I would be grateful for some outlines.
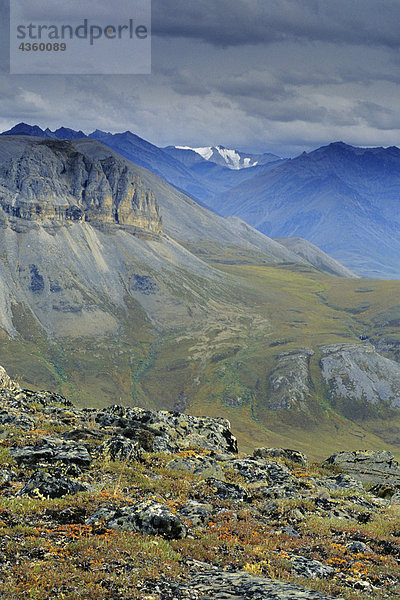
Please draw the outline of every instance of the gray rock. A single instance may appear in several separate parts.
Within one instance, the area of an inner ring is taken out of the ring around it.
[[[182,506],[179,510],[179,515],[184,519],[189,520],[191,524],[195,527],[204,525],[208,524],[212,510],[212,505],[208,504],[200,503],[191,499],[186,505]]]
[[[267,402],[267,408],[271,410],[294,409],[306,410],[307,406],[307,401],[311,395],[310,384],[311,379],[309,369],[310,357],[315,353],[310,349],[303,348],[280,354],[277,358],[277,363],[275,368],[268,379],[269,391]]]
[[[0,486],[3,486],[9,483],[14,479],[16,478],[16,474],[14,472],[7,469],[1,469],[0,472]]]
[[[335,574],[336,570],[332,567],[325,565],[319,561],[311,559],[298,555],[293,555],[289,558],[294,572],[301,576],[313,579],[318,578],[330,578]]]
[[[263,458],[261,459],[270,458],[285,458],[305,466],[308,464],[308,460],[306,456],[302,453],[298,451],[289,449],[275,448],[258,448],[254,450],[253,456],[257,458]]]
[[[205,478],[210,477],[221,480],[225,480],[224,472],[222,468],[215,459],[208,457],[190,457],[180,458],[178,457],[167,463],[167,465],[170,469],[177,470],[186,470],[195,475]]]
[[[0,388],[6,389],[15,392],[20,390],[21,389],[19,385],[9,377],[9,376],[4,368],[5,367],[0,366]]]
[[[0,425],[13,425],[21,429],[26,430],[31,430],[35,428],[35,420],[27,415],[25,414],[17,414],[16,411],[0,410]]]
[[[282,582],[267,578],[254,576],[244,571],[231,572],[211,565],[192,560],[188,565],[190,573],[189,586],[200,592],[200,597],[206,600],[226,599],[245,600],[333,600],[332,596],[317,591],[307,590],[295,584]],[[343,600],[337,597],[336,600]],[[330,567],[325,567],[324,571]]]
[[[242,486],[238,484],[225,482],[212,478],[207,478],[207,484],[211,486],[214,492],[220,499],[225,500],[231,500],[246,501],[249,499],[249,495],[246,489]]]
[[[223,453],[237,453],[237,441],[230,430],[230,424],[228,420],[222,418],[196,417],[184,414],[165,411],[153,411],[140,408],[127,408],[116,405],[98,411],[95,422],[104,427],[114,426],[131,431],[140,428],[148,428],[154,434],[152,451],[161,451],[174,452],[192,447],[200,447],[205,449]]]
[[[73,495],[82,491],[88,491],[88,487],[77,481],[58,475],[53,475],[40,471],[36,471],[31,477],[22,489],[18,493],[17,495],[28,495],[32,497],[55,498],[59,498],[68,495]]]
[[[277,533],[286,535],[296,539],[300,539],[302,537],[300,533],[293,527],[289,525],[290,526],[285,526],[278,530],[277,529]]]
[[[243,459],[234,459],[228,464],[243,477],[246,482],[252,483],[256,482],[259,483],[264,482],[272,485],[289,485],[296,486],[297,484],[289,469],[285,466],[273,461],[269,462],[253,458],[247,458]]]
[[[116,509],[101,508],[87,520],[88,524],[104,523],[107,527],[112,529],[129,530],[146,533],[152,535],[160,535],[168,539],[176,539],[186,537],[186,528],[179,516],[173,514],[169,508],[153,500],[146,500],[138,503],[132,506],[127,506]]]
[[[365,483],[371,483],[375,485],[383,483],[397,487],[400,487],[400,469],[398,464],[390,452],[382,451],[359,450],[361,451],[343,452],[335,453],[324,461],[328,464],[336,465],[356,479]]]
[[[48,436],[42,438],[41,442],[34,446],[19,447],[10,449],[11,456],[15,459],[18,464],[25,464],[30,465],[40,463],[54,463],[58,462],[67,463],[73,463],[82,466],[88,466],[92,460],[90,455],[85,446]]]
[[[364,489],[362,483],[349,475],[344,473],[341,473],[337,475],[314,480],[315,486],[322,487],[328,490],[332,491],[336,491],[354,489],[359,491]]]
[[[371,552],[371,550],[365,543],[358,541],[354,541],[346,545],[349,552],[354,553],[364,553]]]
[[[400,506],[400,492],[393,495],[390,500],[390,505],[395,506]]]
[[[107,459],[113,461],[119,460],[120,461],[134,461],[139,460],[143,453],[143,450],[137,441],[130,441],[122,437],[115,437],[103,442],[98,448],[99,454],[104,456]]]

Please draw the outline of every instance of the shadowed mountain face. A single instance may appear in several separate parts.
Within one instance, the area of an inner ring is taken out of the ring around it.
[[[398,209],[400,184],[400,151],[397,147],[364,149],[351,147],[342,143],[334,143],[310,153],[304,154],[244,183],[218,198],[213,204],[223,215],[233,214],[239,216],[267,235],[278,238],[295,237],[305,238],[362,276],[385,278],[400,278],[400,218]]]

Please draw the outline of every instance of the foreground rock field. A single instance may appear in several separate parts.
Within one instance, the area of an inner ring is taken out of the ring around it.
[[[103,409],[77,409],[66,399],[54,393],[22,390],[0,369],[0,597],[6,599],[66,599],[229,600],[302,600],[338,598],[373,600],[400,598],[400,468],[388,451],[341,452],[327,458],[322,464],[310,463],[300,451],[275,448],[257,448],[252,455],[240,454],[228,420],[195,417],[179,413],[113,406]]]

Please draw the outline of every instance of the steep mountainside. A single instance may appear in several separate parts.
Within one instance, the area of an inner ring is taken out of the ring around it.
[[[398,206],[400,183],[400,151],[397,147],[386,148],[355,148],[339,142],[300,156],[277,166],[266,173],[247,181],[216,199],[211,205],[223,214],[239,216],[264,233],[275,238],[300,237],[307,239],[360,275],[371,277],[400,278],[400,220]]]

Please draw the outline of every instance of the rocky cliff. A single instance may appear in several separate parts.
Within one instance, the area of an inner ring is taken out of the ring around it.
[[[145,187],[139,176],[125,163],[111,156],[103,160],[96,160],[76,150],[72,143],[68,141],[42,140],[34,141],[30,138],[11,143],[8,137],[7,158],[0,163],[0,205],[8,216],[41,222],[45,220],[62,221],[85,221],[93,223],[116,223],[135,227],[157,233],[162,232],[162,225],[160,211],[153,192]]]

